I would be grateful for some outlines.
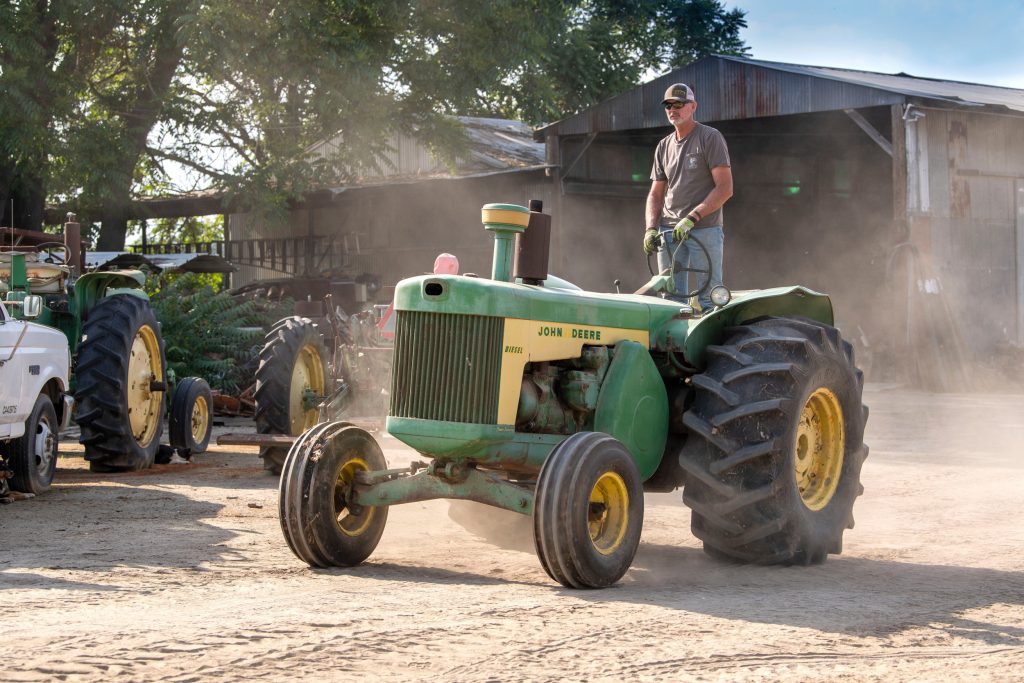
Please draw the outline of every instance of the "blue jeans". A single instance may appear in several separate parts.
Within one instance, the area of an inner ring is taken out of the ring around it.
[[[706,271],[709,270],[704,251],[691,239],[695,238],[704,245],[711,260],[710,274],[711,283],[698,298],[702,311],[711,308],[710,292],[716,286],[722,285],[722,267],[724,248],[724,234],[722,226],[704,228],[694,228],[690,233],[691,238],[686,240],[676,254],[676,272],[674,278],[677,293],[681,296],[704,285],[707,278],[707,273],[693,273],[679,270],[690,267]],[[661,271],[669,269],[671,265],[671,257],[676,248],[676,243],[673,237],[674,226],[661,225],[659,230],[664,240],[658,252],[658,264]],[[688,284],[690,274],[694,276],[695,285],[691,288]]]

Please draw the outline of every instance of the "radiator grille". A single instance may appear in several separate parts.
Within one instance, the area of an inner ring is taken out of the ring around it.
[[[419,312],[397,311],[391,406],[390,412],[392,416],[469,423],[496,424],[504,319],[495,317]]]

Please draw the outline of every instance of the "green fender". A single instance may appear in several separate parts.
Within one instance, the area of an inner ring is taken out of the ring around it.
[[[703,369],[705,362],[705,353],[708,346],[721,343],[727,328],[767,316],[784,317],[805,317],[830,325],[834,324],[832,303],[828,296],[800,286],[791,286],[760,290],[753,290],[734,293],[734,298],[730,303],[701,318],[691,318],[687,316],[677,316],[663,323],[654,334],[653,344],[656,351],[682,351],[687,364],[693,369]]]
[[[82,319],[100,299],[116,294],[126,294],[149,299],[142,287],[145,282],[145,276],[142,272],[135,270],[127,270],[114,272],[96,272],[84,274],[74,282],[74,310],[78,319]]]
[[[633,456],[643,481],[647,479],[658,469],[666,444],[669,419],[667,394],[664,382],[647,349],[639,343],[624,340],[614,347],[614,357],[601,387],[594,419],[594,430],[611,435],[624,444]]]

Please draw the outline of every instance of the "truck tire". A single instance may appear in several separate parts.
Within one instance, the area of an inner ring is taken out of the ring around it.
[[[177,450],[182,457],[187,458],[193,454],[204,453],[209,445],[212,429],[212,394],[208,383],[203,379],[196,377],[187,377],[177,384],[172,398],[168,421],[168,428],[170,445]]]
[[[345,489],[353,483],[356,474],[361,471],[378,471],[388,469],[380,447],[368,432],[345,422],[325,422],[307,430],[289,451],[279,485],[279,520],[287,543],[297,557],[312,567],[351,567],[362,563],[375,549],[384,531],[388,514],[387,506],[357,506],[347,499]]]
[[[852,506],[862,491],[859,474],[868,450],[862,440],[868,409],[862,405],[863,374],[855,367],[852,346],[843,340],[836,328],[803,318],[765,318],[727,330],[723,344],[707,347],[707,369],[692,379],[696,400],[682,418],[690,433],[679,459],[686,473],[683,502],[692,509],[691,527],[709,555],[749,563],[807,565],[824,561],[829,553],[841,553],[844,529],[853,527]]]
[[[54,476],[58,455],[58,436],[59,424],[52,401],[46,394],[40,394],[37,398],[32,411],[26,421],[26,430],[24,435],[10,443],[8,460],[13,474],[9,484],[13,490],[25,493],[40,494],[49,490]]]
[[[638,469],[630,453],[622,443],[607,434],[592,432],[580,432],[565,439],[549,454],[540,471],[535,495],[534,516],[534,535],[536,552],[546,573],[554,580],[569,588],[599,588],[613,585],[629,569],[639,544],[644,513],[643,492]]]
[[[77,422],[81,429],[80,443],[85,447],[85,457],[93,471],[141,470],[152,466],[159,446],[165,409],[165,364],[163,344],[155,314],[147,300],[132,295],[122,294],[102,299],[91,309],[83,327],[83,340],[79,347],[75,371],[76,383]]]
[[[292,317],[278,321],[266,336],[256,374],[255,413],[257,433],[299,435],[317,423],[319,417],[317,409],[308,409],[303,404],[303,395],[307,388],[319,396],[326,395],[329,383],[328,354],[317,326],[308,318]],[[265,468],[276,474],[280,473],[283,460],[282,453],[275,449],[265,449],[261,454]]]

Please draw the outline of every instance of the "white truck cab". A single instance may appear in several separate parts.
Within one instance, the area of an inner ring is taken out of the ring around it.
[[[6,497],[8,488],[25,493],[37,494],[49,489],[56,466],[59,433],[70,422],[72,402],[68,394],[70,359],[67,338],[59,330],[12,317],[7,307],[13,304],[26,306],[26,314],[43,303],[37,295],[22,302],[0,301],[0,497]]]

